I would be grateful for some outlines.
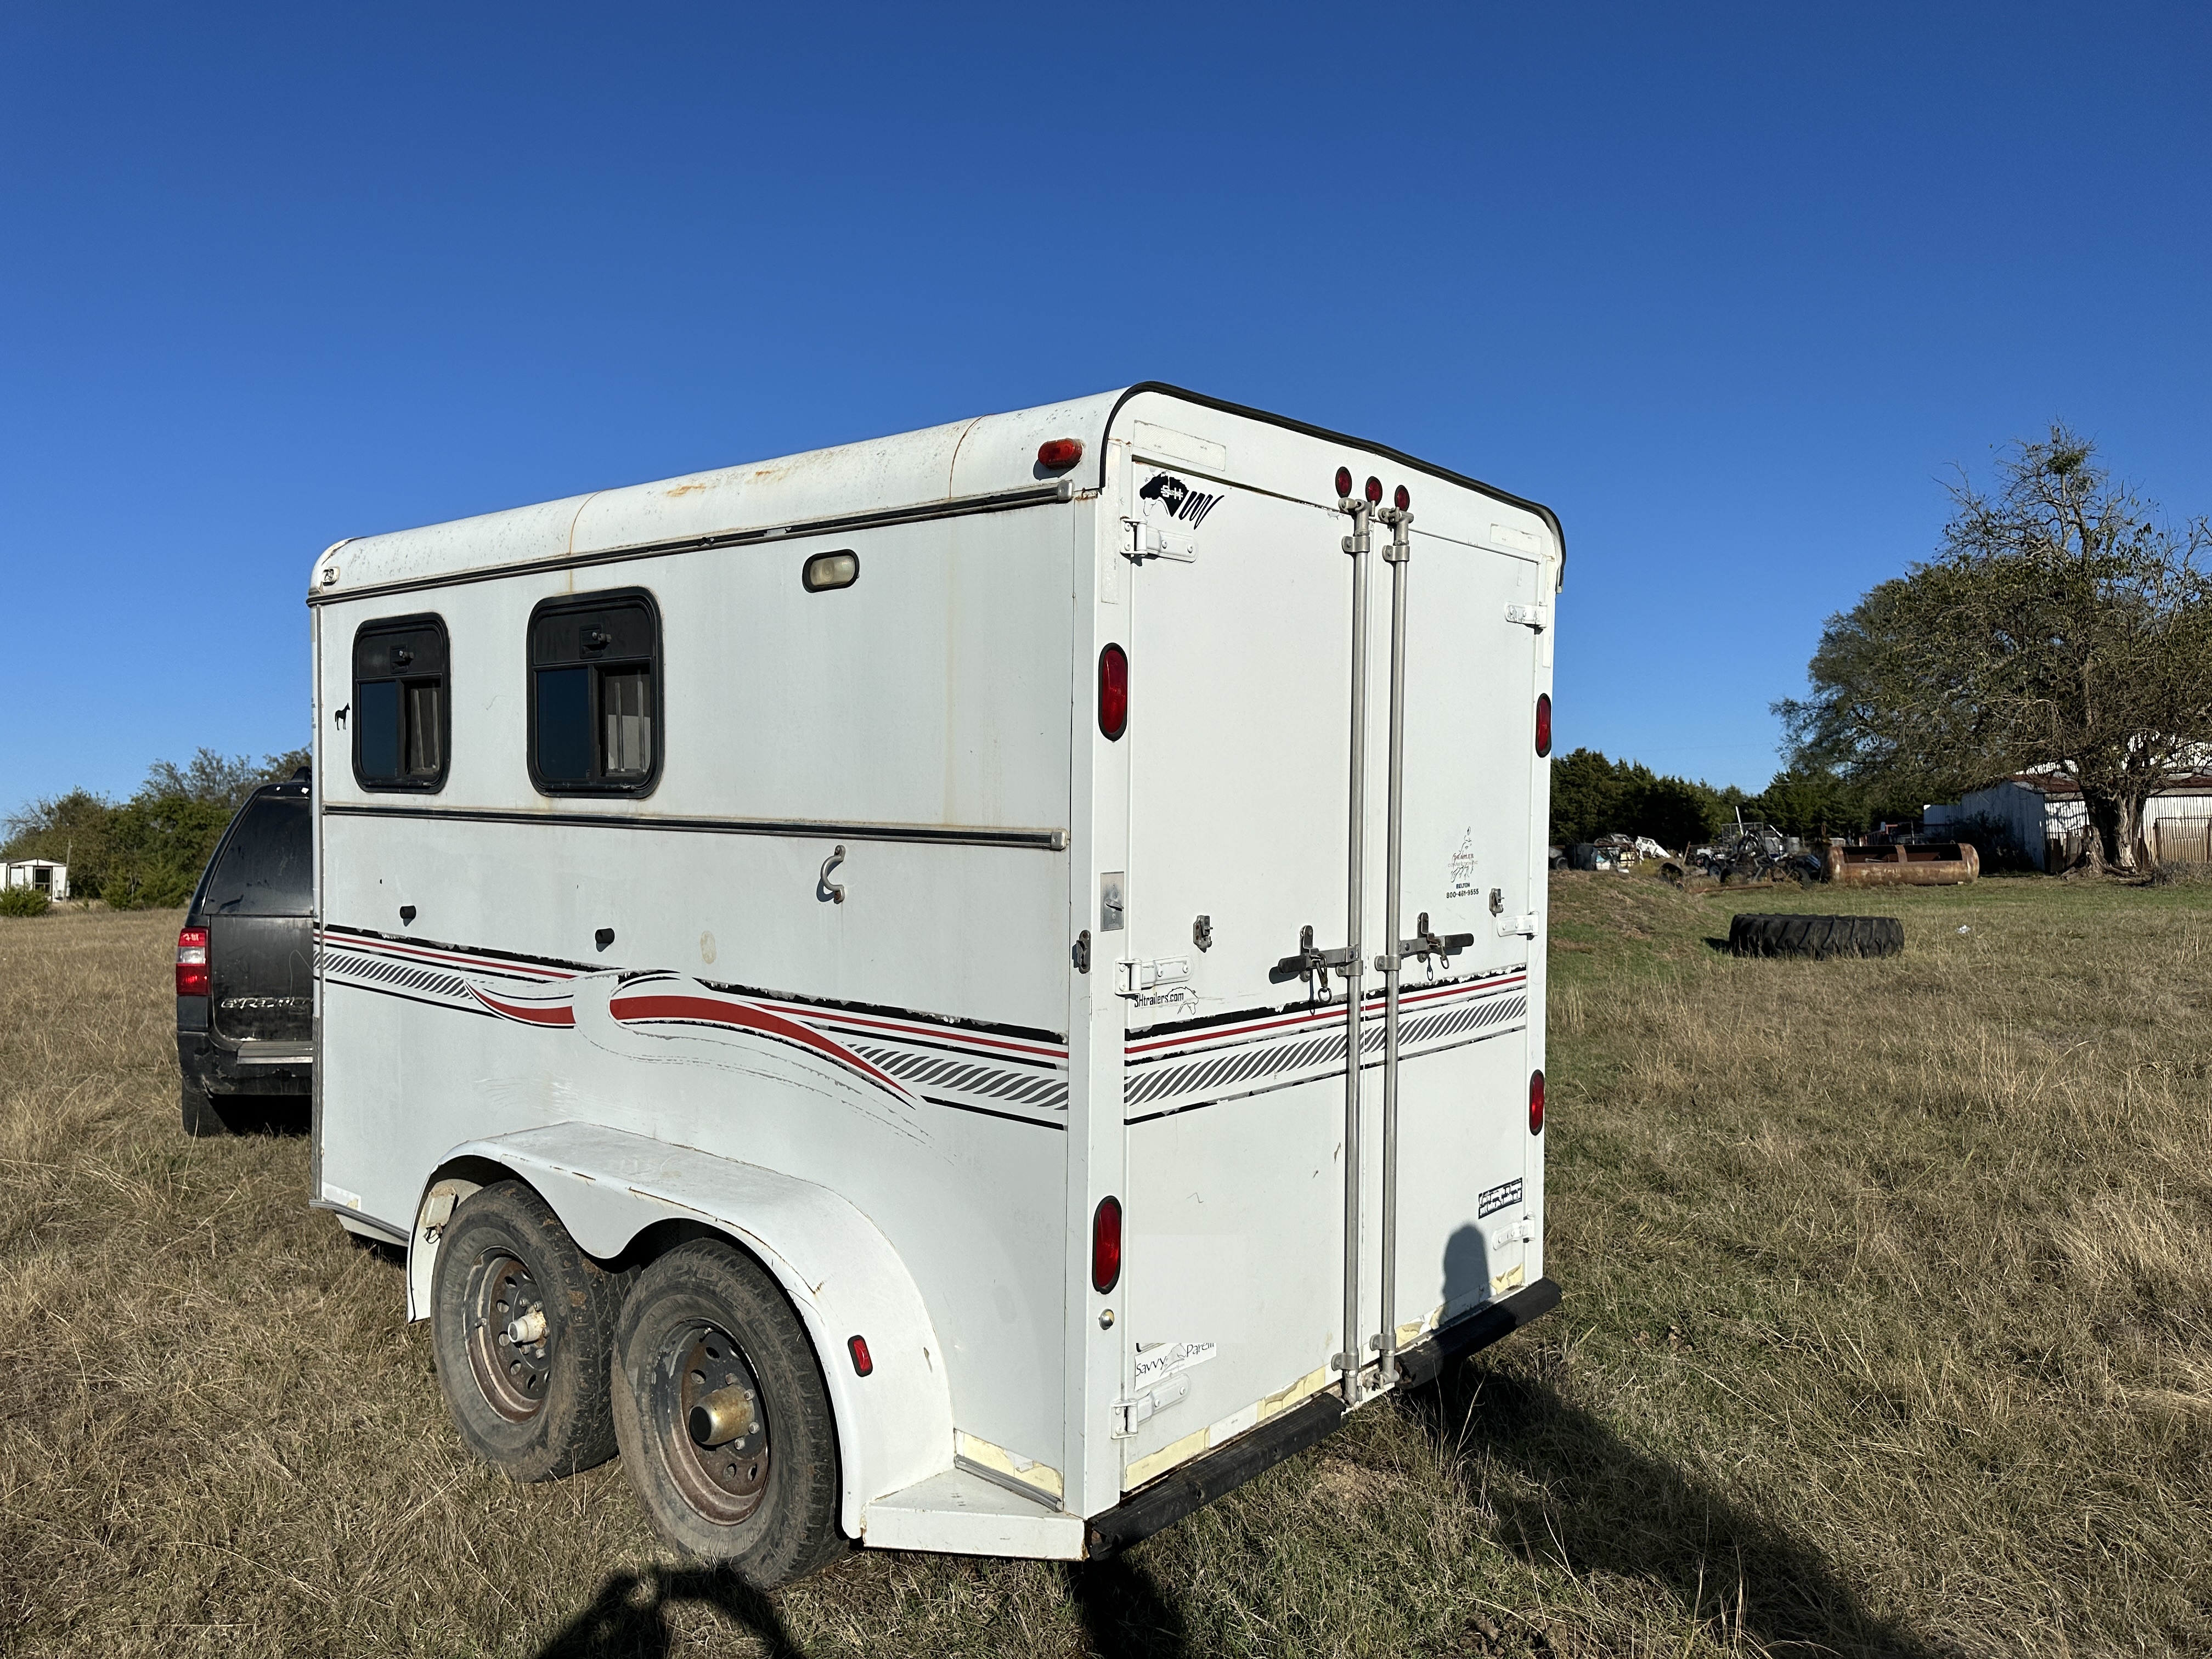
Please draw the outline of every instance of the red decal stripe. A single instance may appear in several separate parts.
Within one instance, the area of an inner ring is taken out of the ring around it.
[[[908,1092],[894,1079],[854,1054],[822,1036],[811,1028],[754,1006],[691,995],[650,994],[617,998],[610,1002],[610,1012],[620,1022],[659,1019],[696,1021],[737,1029],[748,1029],[799,1042],[866,1075],[904,1099]]]
[[[1148,1042],[1131,1042],[1126,1050],[1129,1055],[1148,1054],[1165,1049],[1233,1041],[1238,1042],[1294,1026],[1344,1024],[1345,1006],[1340,1003],[1306,1012],[1209,1030],[1178,1033]],[[1434,988],[1423,987],[1419,993],[1401,993],[1401,1008],[1479,991],[1492,992],[1526,981],[1526,975],[1512,975]],[[1382,993],[1362,997],[1362,1023],[1380,1016],[1382,1007]]]
[[[471,986],[471,994],[497,1013],[517,1021],[546,1026],[573,1027],[576,1022],[573,1005],[516,1004],[495,999],[480,988]]]

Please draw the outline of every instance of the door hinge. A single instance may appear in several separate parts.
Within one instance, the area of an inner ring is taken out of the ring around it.
[[[1188,981],[1191,974],[1189,958],[1165,958],[1148,963],[1127,958],[1115,963],[1116,994],[1124,997],[1136,997],[1157,988]]]
[[[1526,605],[1508,603],[1504,607],[1504,617],[1510,623],[1525,626],[1540,632],[1550,625],[1550,608],[1541,604]]]
[[[1499,916],[1497,922],[1498,937],[1523,936],[1534,939],[1539,931],[1539,916],[1531,913],[1515,916]]]
[[[1175,1376],[1131,1399],[1116,1402],[1111,1408],[1110,1438],[1120,1439],[1135,1437],[1139,1425],[1157,1413],[1181,1402],[1190,1392],[1190,1379],[1186,1376]]]
[[[1182,528],[1165,528],[1140,520],[1123,519],[1124,532],[1122,556],[1136,564],[1152,557],[1181,562],[1194,562],[1196,556],[1194,536]]]

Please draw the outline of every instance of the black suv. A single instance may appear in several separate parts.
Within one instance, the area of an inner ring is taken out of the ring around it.
[[[186,1133],[199,1136],[228,1134],[248,1120],[268,1120],[305,1103],[313,1089],[313,902],[309,775],[304,767],[292,779],[256,789],[228,824],[198,886],[178,939],[175,975],[182,1122]]]

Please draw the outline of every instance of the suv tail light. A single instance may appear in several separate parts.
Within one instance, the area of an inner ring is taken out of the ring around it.
[[[1101,1200],[1093,1216],[1092,1280],[1094,1290],[1101,1295],[1111,1292],[1117,1285],[1121,1263],[1122,1237],[1122,1209],[1117,1198],[1109,1195]]]
[[[208,929],[198,927],[181,928],[177,939],[175,969],[175,994],[179,996],[207,996],[210,993],[210,974],[208,962]]]

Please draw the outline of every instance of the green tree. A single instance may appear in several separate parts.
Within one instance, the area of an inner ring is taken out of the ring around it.
[[[2197,562],[2212,540],[2203,519],[2175,528],[2096,462],[2094,445],[2056,425],[2046,441],[2018,443],[2001,461],[1997,489],[1984,495],[1963,480],[1951,490],[1955,510],[1936,558],[1872,589],[1854,609],[1830,618],[1808,669],[1809,695],[1775,705],[1790,733],[1792,768],[1826,769],[1888,799],[1945,799],[2018,770],[2057,764],[2080,784],[2094,828],[2092,858],[2124,871],[2136,868],[2144,799],[2200,763],[2212,733],[2212,585]]]
[[[1614,830],[1620,808],[1621,782],[1614,764],[1599,751],[1580,748],[1553,761],[1551,769],[1551,832],[1553,842],[1559,844],[1588,842]]]
[[[232,813],[260,784],[289,777],[309,761],[306,750],[266,756],[258,763],[245,756],[226,757],[202,747],[188,763],[156,761],[132,799],[119,805],[82,789],[32,803],[8,821],[4,855],[9,858],[49,858],[69,864],[72,891],[122,909],[185,903]]]

